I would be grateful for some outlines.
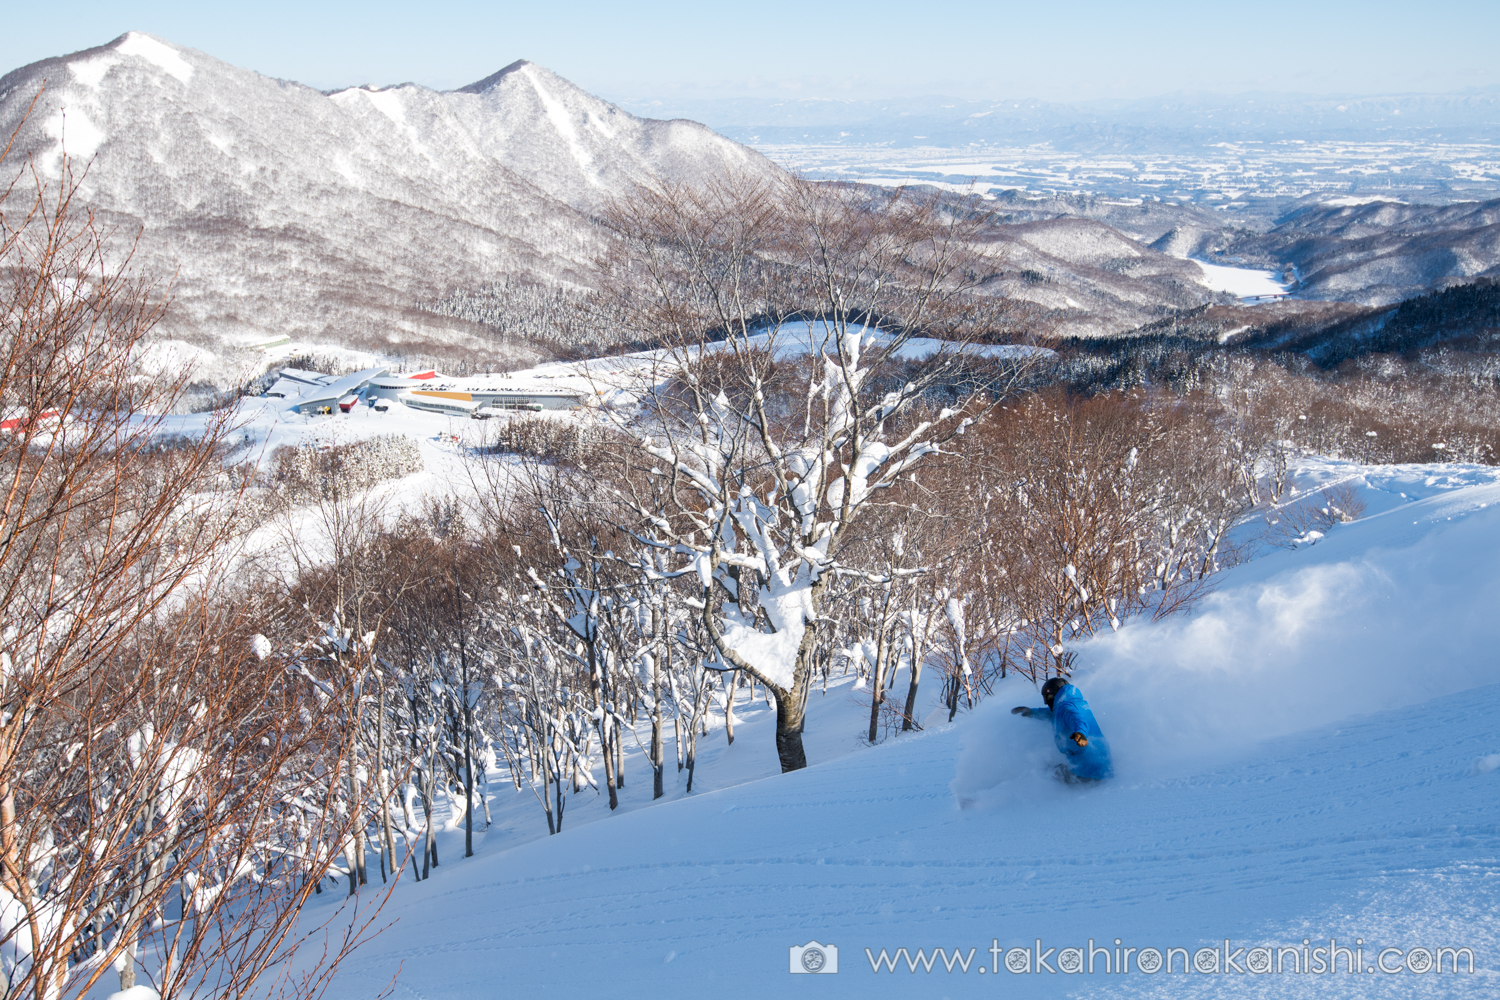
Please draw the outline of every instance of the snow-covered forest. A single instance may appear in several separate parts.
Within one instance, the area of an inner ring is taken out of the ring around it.
[[[1268,550],[1305,551],[1365,513],[1356,475],[1296,479],[1305,460],[1495,462],[1494,377],[1451,355],[1352,365],[1335,377],[1273,356],[1149,346],[1115,357],[1064,353],[1034,340],[994,349],[1015,318],[993,292],[1004,264],[979,237],[984,219],[946,196],[742,175],[641,189],[609,206],[589,322],[609,322],[607,344],[650,345],[626,373],[596,374],[601,404],[563,415],[509,415],[459,447],[446,490],[413,495],[392,487],[423,472],[422,448],[400,433],[257,454],[233,404],[186,422],[169,416],[191,385],[191,372],[147,375],[137,363],[164,306],[163,291],[110,252],[110,234],[69,200],[77,191],[19,173],[4,196],[0,467],[8,484],[0,520],[0,996],[64,998],[117,989],[130,996],[322,995],[385,924],[378,908],[399,880],[420,885],[476,851],[501,803],[524,801],[537,834],[570,834],[580,802],[612,819],[628,781],[668,808],[702,783],[706,745],[764,740],[781,773],[818,766],[815,706],[840,697],[857,708],[836,718],[862,746],[899,745],[985,709],[995,692],[1080,672],[1089,643],[1194,612],[1229,570]],[[500,291],[453,308],[482,320],[517,296]],[[560,294],[531,302],[544,320],[573,301]],[[309,913],[335,932],[307,948]],[[327,896],[359,903],[323,918]],[[994,784],[958,789],[970,806]]]

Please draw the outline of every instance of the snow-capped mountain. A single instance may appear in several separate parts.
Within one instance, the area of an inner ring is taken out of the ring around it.
[[[65,149],[76,173],[88,163],[84,200],[125,237],[142,236],[136,259],[144,272],[175,278],[168,329],[199,344],[256,343],[288,334],[367,345],[471,338],[483,329],[414,311],[412,303],[519,273],[578,283],[600,236],[588,213],[653,174],[684,181],[723,168],[775,171],[762,156],[691,122],[643,120],[598,99],[539,66],[521,60],[458,92],[439,92],[408,84],[381,89],[355,88],[327,94],[297,83],[269,78],[143,33],[130,32],[104,46],[30,65],[0,78],[0,134],[20,128],[10,167],[29,154],[47,177],[57,177]]]

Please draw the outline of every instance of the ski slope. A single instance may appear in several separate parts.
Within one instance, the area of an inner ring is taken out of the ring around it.
[[[506,786],[492,797],[495,822],[472,860],[462,860],[458,833],[444,837],[444,864],[428,882],[399,884],[381,919],[395,923],[338,973],[330,998],[372,998],[400,968],[394,996],[430,999],[504,996],[755,997],[786,989],[793,996],[976,996],[1487,997],[1500,992],[1500,614],[1494,555],[1500,548],[1500,487],[1495,470],[1456,466],[1364,468],[1324,462],[1302,479],[1354,481],[1371,513],[1298,551],[1277,551],[1231,571],[1191,617],[1136,624],[1079,648],[1081,686],[1113,745],[1119,777],[1098,788],[1064,786],[1047,777],[1055,756],[1045,727],[1007,712],[1012,705],[1040,703],[1031,684],[1012,677],[975,711],[948,725],[942,709],[924,716],[927,730],[861,748],[868,694],[840,684],[812,697],[806,771],[776,775],[768,710],[745,711],[732,748],[718,730],[705,739],[696,792],[650,805],[649,776],[636,757],[616,816],[590,791],[574,797],[563,834],[547,838],[535,800]],[[1006,971],[1006,949],[1088,947],[1216,949],[1242,966],[1256,945],[1357,947],[1365,968],[1386,948],[1472,948],[1475,974],[1357,972],[1281,974],[1162,972],[1059,973]],[[813,940],[839,948],[837,976],[789,976],[788,948]],[[897,951],[967,955],[969,966],[909,970]],[[337,894],[324,894],[307,921],[345,921]],[[865,950],[891,955],[899,970],[873,972]]]

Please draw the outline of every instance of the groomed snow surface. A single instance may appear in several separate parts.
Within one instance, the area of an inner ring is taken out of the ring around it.
[[[669,769],[668,800],[651,805],[649,774],[638,752],[630,761],[618,816],[592,791],[571,798],[563,834],[549,838],[531,792],[492,785],[494,824],[466,861],[456,820],[442,838],[443,864],[428,882],[402,881],[381,917],[395,923],[342,968],[328,996],[338,1000],[375,997],[400,967],[395,997],[462,998],[535,995],[636,997],[889,996],[1486,997],[1500,995],[1500,615],[1494,553],[1500,550],[1500,476],[1493,470],[1459,466],[1361,467],[1322,462],[1302,473],[1305,482],[1349,480],[1360,489],[1370,513],[1297,551],[1274,551],[1229,572],[1194,614],[1161,623],[1137,622],[1080,648],[1080,685],[1113,745],[1119,776],[1101,787],[1063,786],[1048,775],[1057,757],[1046,727],[1007,710],[1041,701],[1030,683],[1010,678],[976,710],[948,725],[929,674],[925,730],[864,748],[868,693],[844,681],[811,698],[806,771],[777,775],[769,709],[743,707],[732,748],[719,727],[703,741],[695,792]],[[1400,973],[1337,971],[1253,975],[1256,946],[1328,948],[1332,938],[1369,971],[1386,947],[1386,967],[1445,947],[1473,949],[1476,972]],[[1216,948],[1221,972],[1145,972],[1112,964],[1119,948]],[[1094,973],[1007,972],[1037,941],[1050,968],[1067,948],[1100,948]],[[838,947],[837,975],[789,975],[789,947],[814,941]],[[337,889],[310,908],[308,923],[344,920]],[[865,948],[898,964],[873,972]],[[929,972],[915,957],[946,949]]]

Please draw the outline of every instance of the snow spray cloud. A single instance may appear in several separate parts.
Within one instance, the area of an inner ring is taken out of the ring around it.
[[[1500,680],[1500,661],[1492,653],[1500,644],[1500,576],[1480,553],[1500,552],[1500,509],[1493,506],[1415,533],[1396,513],[1346,525],[1313,548],[1266,557],[1226,574],[1222,587],[1189,616],[1158,622],[1138,621],[1078,648],[1080,670],[1074,677],[1111,744],[1119,781],[1148,780],[1228,756],[1256,743],[1364,714],[1402,707]],[[962,804],[1064,793],[1046,773],[1059,760],[1048,731],[1036,722],[1008,715],[1011,705],[1040,705],[1040,696],[1029,681],[1011,677],[970,717],[952,788]]]

